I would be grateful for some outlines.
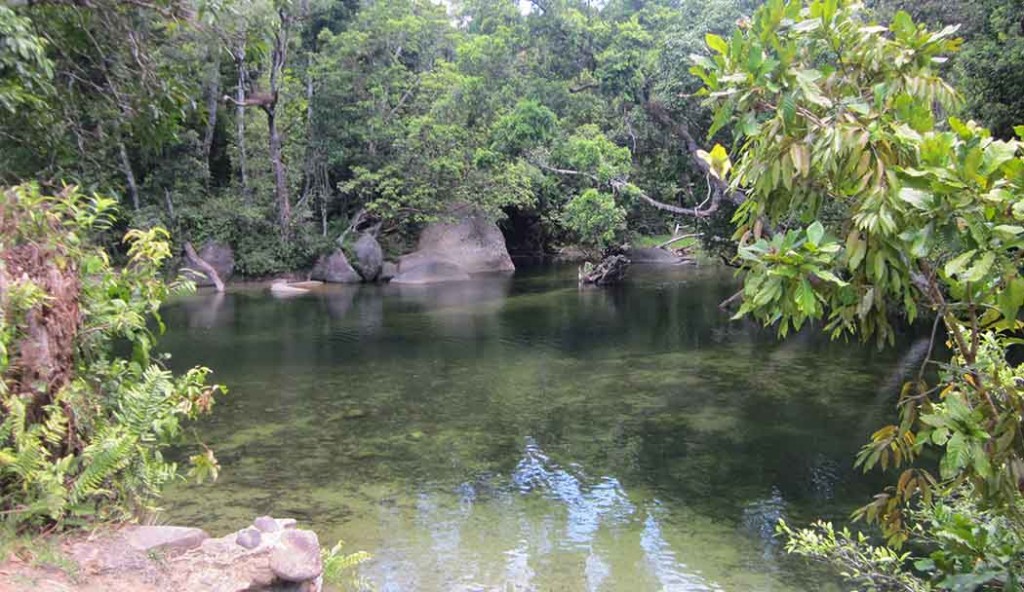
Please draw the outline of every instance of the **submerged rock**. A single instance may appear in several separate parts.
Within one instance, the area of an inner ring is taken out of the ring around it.
[[[278,282],[271,285],[270,290],[272,295],[279,297],[287,297],[300,295],[308,293],[308,289],[291,285],[285,282]]]
[[[318,260],[311,273],[311,279],[332,283],[358,283],[362,281],[361,277],[349,263],[345,254],[340,248],[332,253],[322,257]]]
[[[292,287],[300,288],[309,290],[318,288],[323,286],[324,282],[315,280],[308,280],[310,281],[305,281],[289,282],[288,285]]]
[[[392,284],[428,284],[470,280],[468,272],[458,265],[442,259],[419,260],[416,265],[409,266],[408,271],[405,261],[400,265],[398,274],[390,280]]]

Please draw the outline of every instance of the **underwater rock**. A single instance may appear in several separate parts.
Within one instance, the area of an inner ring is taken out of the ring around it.
[[[419,259],[415,265],[407,265],[404,258],[399,267],[399,272],[390,282],[397,284],[428,284],[469,280],[470,276],[465,269],[454,263],[440,259],[433,259],[427,260],[423,258]]]
[[[272,295],[280,297],[286,297],[299,295],[309,293],[308,289],[290,285],[284,282],[277,282],[271,285],[270,290]]]

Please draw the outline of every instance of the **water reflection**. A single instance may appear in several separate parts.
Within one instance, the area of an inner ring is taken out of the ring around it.
[[[231,304],[225,309],[225,303],[229,300],[223,292],[205,291],[197,294],[193,297],[183,300],[181,305],[190,328],[205,330],[223,326],[229,322],[233,311]]]
[[[850,468],[853,456],[891,406],[891,377],[904,375],[920,347],[907,356],[831,342],[811,330],[786,343],[751,323],[734,323],[716,305],[735,291],[732,278],[692,268],[640,274],[620,289],[579,291],[572,267],[441,286],[328,286],[290,300],[274,300],[262,288],[182,300],[163,311],[169,330],[163,344],[177,369],[204,363],[232,390],[198,431],[215,449],[224,469],[217,485],[171,489],[164,498],[168,521],[197,524],[221,534],[261,514],[290,515],[314,525],[323,541],[346,540],[348,549],[365,549],[376,557],[364,574],[382,590],[773,590],[822,589],[820,573],[803,564],[787,563],[769,535],[774,519],[784,513],[798,523],[819,516],[841,520],[879,486]]]
[[[718,591],[723,589],[716,584],[707,582],[697,574],[689,573],[684,570],[685,565],[681,563],[664,539],[658,516],[661,511],[660,506],[655,506],[653,511],[649,512],[644,522],[644,528],[641,537],[641,546],[644,552],[647,567],[652,571],[661,589],[665,591],[678,592]]]
[[[652,588],[669,592],[721,591],[723,587],[689,567],[663,533],[662,522],[668,512],[657,498],[638,505],[632,501],[619,480],[612,475],[589,479],[578,466],[562,467],[545,454],[534,438],[527,437],[514,471],[505,479],[492,475],[458,485],[454,493],[460,503],[451,506],[445,493],[421,491],[416,495],[410,517],[402,518],[396,505],[382,507],[380,521],[387,524],[388,544],[378,551],[368,573],[386,592],[415,589],[426,581],[430,588],[449,590],[631,590]],[[504,537],[500,566],[489,567],[486,557],[477,553],[479,522],[487,522],[493,537]],[[561,572],[575,573],[572,586],[553,588],[549,572],[554,563]],[[609,548],[608,539],[632,528],[639,532],[631,548],[621,545]],[[777,515],[760,511],[753,505],[752,520],[768,521]],[[495,521],[494,503],[501,505],[501,517]],[[568,552],[583,558],[578,562]],[[545,568],[545,577],[537,572]]]

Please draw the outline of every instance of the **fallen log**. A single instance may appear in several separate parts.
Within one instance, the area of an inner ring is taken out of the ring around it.
[[[191,265],[193,265],[206,275],[213,283],[217,292],[224,292],[224,284],[216,270],[208,263],[199,256],[190,242],[186,241],[184,247],[185,254]]]
[[[579,280],[580,284],[591,284],[602,286],[621,283],[624,279],[631,261],[625,255],[611,255],[596,265],[586,261],[579,269]]]

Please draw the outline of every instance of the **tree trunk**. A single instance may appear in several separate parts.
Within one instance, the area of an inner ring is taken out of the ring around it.
[[[139,197],[135,177],[132,170],[130,161],[123,140],[119,140],[118,145],[119,155],[122,171],[125,176],[128,190],[135,211],[140,209]]]
[[[291,221],[291,207],[288,195],[287,178],[282,152],[282,140],[277,124],[276,109],[279,98],[281,76],[286,62],[290,17],[284,9],[279,9],[278,14],[280,22],[278,32],[275,31],[270,74],[270,91],[272,98],[271,103],[265,107],[268,123],[270,158],[274,169],[275,187],[275,196],[278,207],[280,229],[283,237],[288,235]]]
[[[630,260],[626,257],[622,255],[612,255],[607,257],[595,266],[587,261],[579,270],[579,284],[592,284],[600,286],[612,285],[621,283],[624,279],[630,265]]]
[[[202,147],[204,160],[209,171],[209,165],[210,155],[216,127],[218,110],[218,103],[220,99],[220,52],[218,47],[215,51],[212,76],[208,84],[207,109],[207,119],[205,133]]]
[[[167,207],[169,217],[172,222],[174,221],[175,215],[171,194],[170,190],[164,188],[165,199],[165,203]]]
[[[245,141],[245,81],[246,77],[245,70],[245,39],[243,31],[235,56],[238,73],[236,96],[236,114],[237,136],[236,141],[238,152],[241,191],[245,203],[249,204],[249,198]]]
[[[184,245],[185,254],[191,265],[193,265],[208,276],[215,286],[216,291],[220,293],[224,292],[224,284],[216,270],[208,263],[199,256],[190,242],[186,241]]]
[[[282,140],[276,122],[276,104],[272,104],[265,110],[267,115],[269,136],[269,147],[270,157],[273,165],[275,182],[275,194],[279,212],[279,219],[282,235],[287,235],[291,220],[291,206],[288,198],[287,179],[282,156]]]

